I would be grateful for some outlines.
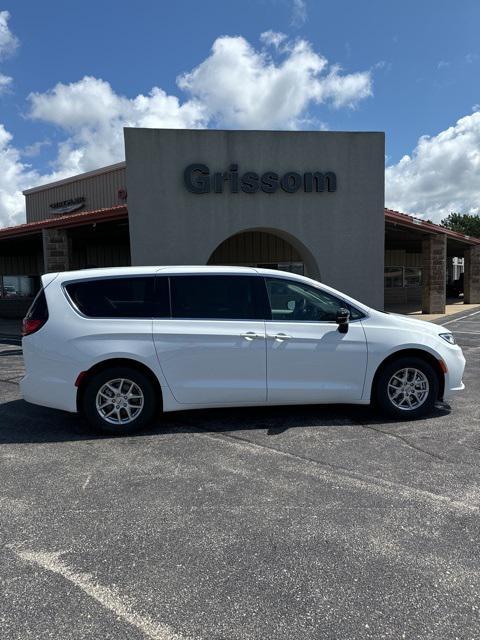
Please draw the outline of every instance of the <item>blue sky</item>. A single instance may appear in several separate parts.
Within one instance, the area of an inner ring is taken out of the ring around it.
[[[333,130],[377,130],[386,131],[387,204],[437,220],[452,207],[476,213],[480,194],[480,113],[476,112],[480,103],[480,2],[471,0],[446,1],[312,0],[206,0],[146,1],[104,0],[76,2],[17,0],[0,6],[9,13],[7,29],[17,43],[0,44],[0,74],[10,79],[0,95],[0,124],[6,133],[0,139],[0,174],[15,173],[14,179],[0,178],[0,223],[21,221],[19,190],[39,181],[119,160],[120,142],[112,144],[113,130],[125,124],[157,126],[219,126],[253,128],[325,128]],[[297,68],[293,92],[303,100],[295,104],[288,86]],[[166,93],[153,101],[148,96],[155,86]],[[272,87],[271,72],[279,71],[278,84]],[[229,80],[234,72],[236,86],[223,90]],[[243,73],[251,79],[242,92]],[[238,100],[242,117],[232,114]],[[216,55],[212,57],[212,46],[219,41]],[[88,84],[80,83],[85,76],[92,78]],[[72,113],[74,102],[82,113]],[[453,186],[446,190],[449,175]],[[261,111],[250,105],[263,104]],[[140,95],[148,99],[132,102]]]

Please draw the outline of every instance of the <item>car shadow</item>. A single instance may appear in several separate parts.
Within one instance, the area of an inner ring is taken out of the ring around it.
[[[167,413],[160,417],[148,428],[125,437],[131,438],[178,433],[227,433],[239,431],[264,430],[268,435],[273,437],[295,428],[339,428],[354,425],[370,426],[402,423],[402,421],[386,418],[370,406],[348,405],[285,405],[287,406],[231,408],[193,410]],[[119,438],[113,435],[100,435],[92,430],[84,418],[78,415],[29,404],[22,400],[13,400],[0,404],[0,444],[65,442],[98,439]],[[444,404],[438,404],[432,414],[423,420],[448,416],[451,408]]]

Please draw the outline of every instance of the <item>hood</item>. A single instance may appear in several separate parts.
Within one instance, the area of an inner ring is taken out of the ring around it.
[[[381,313],[384,322],[387,322],[393,326],[397,326],[405,329],[407,328],[424,333],[433,334],[438,336],[441,333],[451,332],[448,329],[440,325],[426,321],[399,314],[391,313]]]

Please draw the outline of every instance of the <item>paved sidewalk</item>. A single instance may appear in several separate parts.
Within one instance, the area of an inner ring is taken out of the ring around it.
[[[411,316],[418,319],[442,324],[442,320],[450,319],[450,316],[462,315],[466,315],[480,309],[480,304],[464,304],[462,300],[451,302],[447,301],[445,314],[422,314],[421,310],[411,305],[388,305],[385,311]]]

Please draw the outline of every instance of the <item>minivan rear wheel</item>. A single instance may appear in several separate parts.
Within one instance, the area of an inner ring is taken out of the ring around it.
[[[393,417],[400,418],[405,420],[418,418],[431,413],[438,398],[439,390],[439,380],[436,372],[429,363],[421,358],[411,357],[402,357],[394,360],[386,364],[379,373],[376,383],[375,392],[375,398],[380,408],[386,413]]]
[[[93,376],[87,383],[83,398],[83,407],[86,418],[95,429],[107,434],[125,435],[147,426],[153,419],[157,405],[154,388],[149,378],[139,371],[128,367],[112,367],[99,372]]]

